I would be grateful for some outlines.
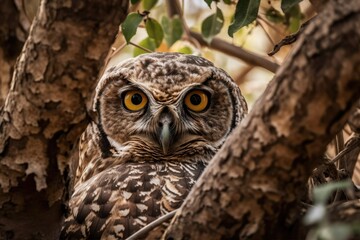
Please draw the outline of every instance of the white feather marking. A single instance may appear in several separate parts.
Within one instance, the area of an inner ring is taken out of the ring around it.
[[[79,207],[74,207],[73,210],[74,217],[75,216],[79,215],[78,214]]]
[[[100,206],[96,204],[92,204],[91,207],[91,208],[93,211],[98,212],[100,210]]]
[[[113,226],[113,227],[116,234],[119,234],[120,232],[125,230],[125,227],[122,225],[117,225]]]
[[[131,192],[123,191],[123,196],[127,201],[132,195],[132,193]]]
[[[86,236],[86,230],[85,232],[86,228],[85,225],[81,225],[80,229],[83,236]]]
[[[160,185],[160,179],[158,178],[152,178],[150,181],[151,184],[156,185]]]
[[[125,209],[123,210],[119,210],[119,212],[120,216],[125,217],[130,213],[130,209]]]
[[[117,152],[118,153],[113,155],[116,156],[121,155],[121,154],[129,149],[129,147],[127,146],[122,145],[117,142],[109,136],[107,136],[107,138],[110,144],[114,147]]]
[[[140,211],[141,212],[142,212],[148,209],[148,206],[147,206],[143,204],[136,204],[136,206]]]
[[[140,219],[138,218],[139,219],[134,219],[134,223],[135,225],[139,225],[143,226],[148,225]]]
[[[147,217],[143,216],[139,216],[139,219],[143,221],[147,221]]]

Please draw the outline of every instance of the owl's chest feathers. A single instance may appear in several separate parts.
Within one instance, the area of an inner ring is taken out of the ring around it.
[[[160,169],[164,169],[165,173],[170,168],[176,168],[183,169],[179,166],[193,165],[197,165],[199,164],[205,166],[211,159],[217,150],[210,146],[208,147],[204,145],[192,148],[185,148],[174,153],[166,155],[163,154],[160,149],[153,149],[144,147],[137,144],[131,144],[126,146],[122,146],[120,149],[115,147],[112,151],[112,156],[103,159],[100,155],[94,156],[92,158],[85,167],[81,175],[77,185],[88,180],[96,175],[109,169],[116,168],[119,166],[127,167],[137,163],[139,166],[143,164],[147,165],[148,164],[153,165]]]
[[[199,141],[187,142],[182,144],[176,145],[166,154],[164,154],[163,150],[157,145],[145,139],[136,138],[136,139],[127,142],[123,145],[116,144],[112,145],[113,147],[112,152],[112,156],[121,159],[122,162],[127,161],[150,161],[159,162],[163,161],[168,162],[170,161],[187,162],[191,160],[191,162],[206,162],[210,161],[218,149],[210,144],[204,141]]]
[[[154,162],[143,161],[139,162],[128,162],[108,168],[100,173],[95,175],[86,181],[81,183],[76,187],[70,202],[70,209],[73,209],[72,214],[67,220],[68,224],[74,223],[71,231],[81,231],[83,235],[91,239],[96,232],[101,230],[102,237],[113,236],[116,238],[122,238],[145,226],[160,216],[179,208],[205,167],[205,164],[200,162]],[[101,224],[95,226],[93,222]],[[104,218],[109,220],[101,222]],[[120,227],[122,231],[117,231]]]

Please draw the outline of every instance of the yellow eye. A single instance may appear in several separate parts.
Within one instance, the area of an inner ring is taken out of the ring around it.
[[[145,94],[139,90],[133,90],[126,92],[126,93],[124,97],[124,104],[127,109],[133,111],[138,111],[144,108],[146,105],[148,101],[148,100]]]
[[[191,110],[195,112],[200,112],[204,110],[208,106],[208,102],[209,103],[207,94],[204,91],[200,90],[193,90],[186,95],[185,100],[185,105]]]

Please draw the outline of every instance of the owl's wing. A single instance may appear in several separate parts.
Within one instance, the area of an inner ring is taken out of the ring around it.
[[[101,143],[103,142],[103,138],[95,122],[91,122],[87,127],[83,133],[80,138],[79,145],[79,155],[78,159],[72,159],[70,170],[70,176],[72,176],[71,183],[71,192],[78,185],[87,180],[91,177],[104,170],[108,166],[108,162],[101,161],[104,155],[103,151],[101,147]]]
[[[159,217],[164,214],[180,207],[180,206],[204,168],[204,163],[181,163],[177,162],[171,163],[166,162],[156,163],[141,162],[143,163],[128,163],[113,167],[102,172],[77,186],[69,204],[71,211],[70,215],[65,221],[61,235],[61,239],[122,239],[129,236]]]

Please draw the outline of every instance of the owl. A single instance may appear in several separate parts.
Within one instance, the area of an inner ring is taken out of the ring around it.
[[[80,154],[74,182],[74,190],[69,202],[69,213],[63,225],[60,239],[124,239],[161,216],[180,207],[199,176],[230,133],[242,119],[247,111],[247,105],[238,87],[227,73],[216,67],[209,61],[201,57],[176,53],[154,53],[143,55],[126,61],[108,69],[99,81],[95,91],[93,110],[97,114],[80,138]]]

